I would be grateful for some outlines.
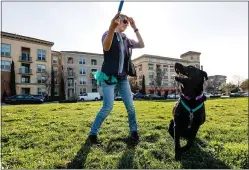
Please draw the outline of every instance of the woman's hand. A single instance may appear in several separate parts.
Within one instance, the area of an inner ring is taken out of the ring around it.
[[[137,29],[134,19],[131,17],[129,17],[128,20],[130,24],[130,25],[133,29],[133,30]]]
[[[120,23],[120,18],[119,20],[120,12],[118,12],[114,17],[111,22],[110,27],[111,30],[115,30],[116,28]]]

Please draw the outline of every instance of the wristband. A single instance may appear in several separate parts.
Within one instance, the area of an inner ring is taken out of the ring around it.
[[[138,30],[139,29],[135,29],[134,32],[137,32]]]

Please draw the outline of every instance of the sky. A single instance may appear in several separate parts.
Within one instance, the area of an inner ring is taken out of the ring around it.
[[[226,75],[228,81],[231,81],[235,75],[239,75],[243,79],[248,78],[248,2],[125,2],[123,6],[122,13],[127,15],[133,17],[145,44],[145,48],[141,49],[134,49],[132,59],[145,54],[155,55],[176,58],[180,58],[180,55],[188,51],[194,51],[201,52],[200,61],[203,68],[209,75]],[[23,35],[50,41],[55,43],[51,50],[62,51],[77,51],[97,53],[103,53],[102,50],[101,38],[104,32],[108,29],[112,19],[118,11],[119,1],[115,2],[2,2],[2,31]],[[130,38],[136,40],[136,36],[131,27],[126,29],[126,35]]]

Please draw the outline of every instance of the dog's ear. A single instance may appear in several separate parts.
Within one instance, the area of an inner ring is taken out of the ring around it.
[[[204,79],[206,82],[208,80],[208,76],[206,72],[205,71],[201,71]]]

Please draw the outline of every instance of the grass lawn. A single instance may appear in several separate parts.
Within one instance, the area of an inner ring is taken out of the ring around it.
[[[2,106],[2,134],[1,138],[2,146],[2,151],[1,155],[3,168],[16,169],[27,168],[40,169],[76,168],[115,169],[120,168],[124,169],[133,168],[149,169],[160,168],[168,169],[183,168],[241,168],[245,169],[249,168],[248,161],[248,98],[239,98],[237,99],[223,99],[207,100],[206,105],[207,119],[204,125],[202,125],[198,133],[197,139],[192,149],[184,155],[182,161],[178,162],[174,160],[174,145],[173,140],[167,132],[167,127],[172,116],[172,109],[175,101],[166,102],[160,101],[135,101],[135,104],[141,141],[136,148],[128,148],[124,140],[128,135],[129,130],[128,125],[128,120],[124,105],[121,101],[115,102],[114,109],[104,122],[100,131],[99,137],[103,142],[103,146],[99,147],[96,146],[90,147],[84,144],[93,121],[102,104],[101,102],[62,104],[28,105]]]

